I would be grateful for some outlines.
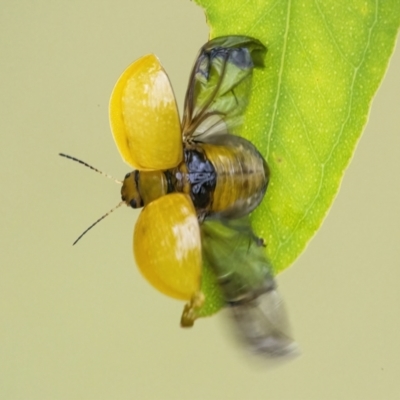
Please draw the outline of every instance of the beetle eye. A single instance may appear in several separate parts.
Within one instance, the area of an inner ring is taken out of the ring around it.
[[[130,175],[132,173],[128,173],[125,175],[125,179],[127,179]]]
[[[129,204],[131,204],[129,205],[133,208],[137,208],[137,203],[135,199],[132,199]]]

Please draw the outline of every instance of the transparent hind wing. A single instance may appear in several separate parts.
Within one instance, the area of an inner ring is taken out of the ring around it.
[[[266,49],[258,40],[243,36],[227,36],[214,39],[208,42],[201,48],[190,77],[188,89],[186,94],[182,126],[183,140],[188,142],[192,139],[205,142],[210,135],[221,133],[237,133],[242,123],[244,113],[249,101],[251,90],[251,82],[254,67],[262,67]]]
[[[254,300],[242,304],[230,306],[230,311],[237,326],[240,339],[249,347],[252,352],[262,354],[271,357],[278,357],[282,356],[295,355],[298,351],[297,345],[291,337],[288,319],[282,300],[278,292],[274,288],[260,295]]]
[[[291,337],[288,319],[282,300],[276,288],[272,267],[266,255],[262,240],[255,235],[252,229],[249,216],[237,219],[206,218],[201,225],[202,255],[214,273],[219,284],[225,303],[235,322],[238,336],[251,351],[269,357],[295,355],[297,346]]]

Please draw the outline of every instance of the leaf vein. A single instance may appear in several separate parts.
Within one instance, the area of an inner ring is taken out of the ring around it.
[[[354,68],[350,90],[349,100],[349,104],[346,117],[343,122],[340,128],[335,141],[332,147],[331,151],[324,162],[325,166],[329,162],[336,149],[341,141],[346,126],[349,122],[353,105],[354,91],[355,82],[356,82],[359,70],[362,63],[365,59],[366,55],[370,42],[371,35],[374,28],[377,22],[377,18],[378,0],[376,0],[375,5],[376,5],[375,12],[375,18],[369,30],[368,38],[368,42],[367,42],[363,52],[363,56],[358,66]]]
[[[297,115],[303,127],[303,130],[305,134],[306,139],[314,157],[316,161],[320,164],[321,164],[321,162],[318,157],[317,153],[315,151],[314,147],[311,142],[309,135],[309,131],[306,126],[305,123],[304,118],[300,112],[294,99],[289,90],[288,95],[290,99]]]
[[[314,0],[314,2],[321,17],[323,23],[333,43],[341,57],[345,62],[355,68],[355,66],[346,56],[343,52],[338,43],[333,33],[326,20],[325,16],[320,7],[318,3],[318,0]]]
[[[287,9],[285,30],[283,40],[283,46],[281,60],[279,69],[278,80],[278,85],[273,107],[271,125],[270,123],[270,128],[267,134],[267,140],[266,159],[268,160],[270,148],[271,138],[277,113],[278,107],[278,103],[281,93],[281,88],[283,76],[283,71],[285,62],[285,58],[288,40],[288,36],[290,23],[291,0],[289,0]]]

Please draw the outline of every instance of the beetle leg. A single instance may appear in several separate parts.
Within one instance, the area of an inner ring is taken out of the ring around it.
[[[189,303],[186,304],[182,313],[180,325],[185,328],[194,326],[194,322],[198,317],[197,312],[201,307],[205,301],[205,297],[203,293],[199,291],[194,295],[193,296]]]

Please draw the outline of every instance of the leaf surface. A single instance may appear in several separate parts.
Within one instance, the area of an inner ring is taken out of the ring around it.
[[[231,34],[249,35],[258,39],[268,47],[264,71],[255,70],[252,98],[241,134],[254,143],[267,160],[271,169],[271,181],[265,200],[252,216],[255,231],[267,241],[269,254],[276,272],[284,270],[297,258],[321,224],[338,191],[344,172],[350,161],[367,120],[372,98],[381,82],[394,46],[400,22],[400,0],[379,1],[268,1],[246,0],[233,2],[226,0],[196,0],[205,10],[212,37]]]
[[[254,70],[252,97],[245,116],[245,123],[240,134],[252,142],[266,158],[271,170],[271,179],[265,199],[251,216],[254,230],[267,244],[267,252],[276,273],[281,272],[293,263],[319,228],[338,192],[344,172],[350,161],[367,120],[372,99],[382,80],[394,47],[400,23],[400,0],[355,0],[350,2],[345,0],[303,1],[285,0],[195,0],[205,11],[212,38],[225,35],[248,35],[260,40],[268,49],[263,70]],[[208,303],[201,314],[208,314],[207,308],[213,305]]]

